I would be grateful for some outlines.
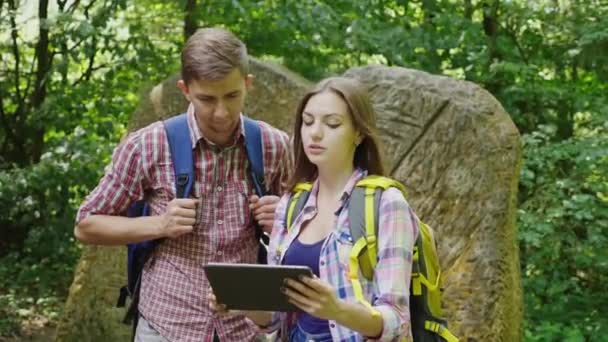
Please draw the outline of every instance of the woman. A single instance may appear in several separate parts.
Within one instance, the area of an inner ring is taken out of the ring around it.
[[[290,228],[285,225],[287,204],[292,194],[286,193],[277,206],[268,255],[269,264],[308,265],[315,274],[314,278],[304,278],[299,281],[287,281],[283,290],[291,302],[303,311],[296,313],[245,312],[248,317],[268,331],[279,329],[279,336],[285,341],[361,341],[365,339],[377,339],[385,341],[411,339],[410,319],[408,306],[412,251],[418,230],[414,215],[399,190],[390,188],[382,193],[379,212],[378,259],[372,282],[359,276],[366,300],[371,306],[356,301],[348,274],[348,257],[353,244],[350,238],[348,212],[348,198],[358,180],[368,175],[385,175],[375,123],[376,118],[368,95],[361,84],[353,79],[336,77],[322,80],[302,99],[296,114],[293,144],[295,167],[288,189],[301,182],[314,182],[309,198]],[[212,307],[221,311],[222,306],[212,302]]]

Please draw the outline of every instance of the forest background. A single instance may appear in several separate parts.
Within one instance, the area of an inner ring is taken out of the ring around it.
[[[525,309],[525,341],[600,341],[608,334],[608,136],[608,3],[604,0],[291,0],[183,0],[179,1],[145,0],[0,0],[0,299],[0,337],[21,337],[42,326],[52,327],[60,315],[82,247],[73,238],[73,222],[78,205],[97,182],[143,92],[178,70],[180,49],[184,41],[197,27],[223,25],[245,40],[252,55],[281,64],[313,81],[355,66],[375,63],[412,68],[474,82],[488,90],[501,102],[521,132],[524,155],[518,198],[518,238]]]

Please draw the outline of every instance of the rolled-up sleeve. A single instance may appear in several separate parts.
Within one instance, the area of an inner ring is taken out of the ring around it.
[[[383,193],[380,206],[379,218],[378,247],[378,262],[375,269],[374,284],[378,291],[378,295],[373,303],[374,308],[379,311],[383,319],[383,328],[382,335],[375,340],[382,341],[390,341],[405,338],[411,342],[411,330],[409,300],[413,249],[418,232],[418,221],[414,213],[399,190],[391,187]]]
[[[87,197],[80,207],[76,217],[76,223],[93,214],[118,215],[124,212],[132,202],[143,197],[143,188],[142,184],[143,170],[141,157],[140,138],[140,134],[134,133],[128,136],[114,151],[111,162],[106,168],[106,172],[96,187]]]

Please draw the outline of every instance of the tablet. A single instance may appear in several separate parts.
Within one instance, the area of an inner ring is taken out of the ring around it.
[[[288,302],[286,295],[280,291],[285,278],[297,279],[302,275],[312,277],[313,273],[309,267],[305,266],[281,265],[241,264],[219,263],[209,263],[203,268],[219,304],[225,304],[228,310],[248,310],[271,311],[300,311],[297,307]]]

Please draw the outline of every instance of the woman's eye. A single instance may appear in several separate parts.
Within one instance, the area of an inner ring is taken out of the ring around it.
[[[340,125],[340,123],[327,123],[327,127],[328,126],[333,129],[338,128]]]
[[[304,119],[303,121],[304,125],[308,126],[312,125],[314,121],[312,120],[308,120]]]

